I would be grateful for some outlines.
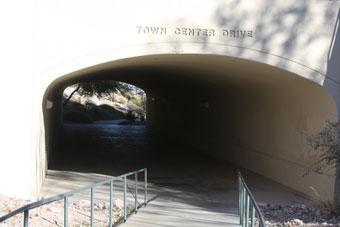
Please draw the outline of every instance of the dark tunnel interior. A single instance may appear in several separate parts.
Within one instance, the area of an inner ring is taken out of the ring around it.
[[[91,67],[64,76],[54,81],[46,91],[43,105],[46,134],[46,146],[49,169],[54,169],[117,175],[130,171],[146,167],[150,169],[150,181],[158,184],[186,187],[185,179],[192,184],[210,184],[217,188],[223,188],[227,191],[231,184],[224,184],[228,179],[234,181],[236,187],[236,177],[222,179],[224,175],[236,176],[237,168],[252,171],[299,191],[308,190],[295,187],[301,167],[313,162],[316,158],[306,154],[302,133],[306,130],[316,130],[325,120],[337,115],[333,99],[326,90],[319,85],[304,78],[280,69],[260,63],[223,56],[211,55],[153,55],[121,60]],[[120,81],[134,85],[144,90],[147,95],[147,124],[143,126],[133,126],[101,125],[91,124],[87,125],[63,124],[61,119],[62,107],[62,93],[67,86],[86,80],[104,80],[106,79]],[[47,108],[47,101],[53,103],[52,107]],[[208,176],[216,176],[215,182]],[[297,166],[289,166],[293,161]]]

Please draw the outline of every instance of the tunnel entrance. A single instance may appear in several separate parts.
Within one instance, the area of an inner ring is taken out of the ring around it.
[[[111,80],[95,80],[93,81],[88,81],[69,86],[63,91],[63,102],[62,119],[63,123],[82,123],[87,124],[95,122],[105,124],[105,123],[128,124],[144,124],[146,116],[146,93],[141,89],[133,85]]]
[[[200,195],[208,200],[213,198],[206,195],[220,191],[219,197],[229,199],[235,195],[236,183],[236,168],[245,168],[310,196],[311,186],[318,189],[321,194],[330,195],[333,178],[329,175],[313,174],[306,178],[301,177],[309,165],[315,161],[316,156],[309,153],[303,136],[305,132],[318,130],[326,121],[337,116],[336,107],[332,98],[326,90],[318,84],[294,74],[265,64],[225,56],[207,55],[153,55],[121,60],[104,64],[65,76],[55,81],[46,92],[45,99],[53,103],[54,108],[45,110],[45,124],[47,131],[46,137],[50,163],[55,163],[54,170],[79,171],[112,175],[117,175],[139,168],[150,168],[151,180],[154,184],[174,190],[191,192],[194,199],[196,191],[192,193],[193,188],[200,188],[204,191]],[[62,92],[66,87],[77,82],[94,78],[116,80],[130,83],[142,88],[148,94],[147,105],[147,126],[122,126],[84,125],[68,127],[62,124],[60,111]],[[60,142],[63,137],[72,141],[71,146],[57,150],[64,145]],[[273,183],[262,178],[255,182],[266,182],[273,187]],[[220,204],[223,208],[228,202]],[[286,191],[281,188],[276,191]]]

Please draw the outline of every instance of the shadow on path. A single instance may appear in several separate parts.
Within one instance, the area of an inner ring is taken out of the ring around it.
[[[64,124],[63,142],[55,155],[55,159],[51,165],[40,197],[46,197],[84,186],[115,176],[142,168],[148,167],[149,195],[150,203],[148,207],[141,210],[140,214],[132,217],[127,226],[140,226],[144,221],[146,226],[153,226],[150,219],[152,214],[152,222],[158,226],[220,226],[238,223],[236,166],[226,161],[209,156],[171,139],[162,137],[154,133],[145,126],[114,125],[96,124],[84,125],[72,124]],[[304,203],[308,201],[297,193],[283,186],[248,171],[242,170],[249,185],[259,203],[276,203],[296,201]],[[108,201],[108,185],[96,189],[96,200]],[[134,182],[131,178],[128,182],[129,188],[128,203],[134,204]],[[122,198],[122,182],[116,182],[114,189],[114,198]],[[81,199],[89,199],[90,192],[86,192],[74,198],[75,202]],[[143,202],[143,183],[139,182],[139,188],[140,192],[139,203]],[[175,222],[182,220],[180,224]]]

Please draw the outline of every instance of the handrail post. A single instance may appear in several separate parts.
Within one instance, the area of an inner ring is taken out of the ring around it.
[[[242,187],[242,185],[241,180],[239,175],[238,178],[239,186],[238,184],[239,188],[238,187],[239,200],[239,210],[240,222],[240,226],[242,223],[242,190],[243,192]]]
[[[135,213],[137,213],[139,208],[138,204],[142,205],[142,203],[138,203],[138,174],[144,171],[144,203],[146,207],[148,201],[147,194],[148,187],[147,178],[147,168],[146,168],[131,172],[106,180],[90,185],[61,194],[37,201],[21,207],[1,217],[0,218],[0,223],[18,214],[24,213],[24,217],[23,223],[24,227],[28,227],[29,223],[29,215],[30,209],[34,209],[55,201],[59,201],[64,200],[64,227],[68,227],[68,213],[69,197],[79,192],[91,190],[91,217],[91,222],[90,226],[93,227],[94,225],[94,217],[95,213],[94,210],[95,202],[94,204],[95,191],[95,187],[102,185],[110,184],[110,213],[109,222],[112,227],[113,219],[113,191],[114,181],[124,179],[124,222],[126,222],[128,213],[127,208],[127,177],[130,176],[135,175]]]
[[[110,215],[109,218],[109,227],[113,226],[112,225],[112,206],[113,200],[112,195],[113,197],[112,193],[113,195],[113,181],[110,181],[110,199],[109,210],[110,208],[109,215]]]
[[[136,171],[135,176],[135,214],[137,214],[138,210],[138,174]]]
[[[255,211],[254,204],[252,204],[251,209],[252,214],[251,215],[251,227],[254,227],[255,225]]]
[[[246,217],[245,226],[249,227],[247,226],[249,226],[249,202],[250,198],[248,194],[247,193],[246,199],[247,197],[246,202],[246,213],[245,211]]]
[[[94,187],[91,187],[91,227],[95,226],[94,225]]]
[[[126,207],[127,209],[126,204],[126,195],[127,181],[126,183],[127,179],[125,175],[124,178],[124,222],[126,222],[127,212],[127,210]]]
[[[246,200],[247,192],[244,186],[243,189],[243,206],[242,221],[242,226],[246,226],[245,223],[246,225],[245,221],[245,217],[246,213],[245,215]]]
[[[241,210],[240,205],[241,201],[240,190],[240,180],[238,175],[238,206],[239,210],[238,208],[239,215],[241,215]]]
[[[68,225],[68,196],[65,196],[64,199],[64,227],[67,227]]]
[[[24,227],[28,227],[29,212],[29,210],[25,210],[24,213]]]
[[[243,227],[249,226],[249,218],[251,218],[251,227],[255,227],[255,218],[257,215],[259,222],[259,226],[264,227],[266,227],[266,225],[264,217],[252,194],[244,180],[239,170],[238,169],[237,175],[238,173],[239,187],[239,205],[240,225]]]
[[[244,191],[243,184],[241,183],[240,193],[241,199],[240,198],[241,202],[241,206],[240,204],[241,208],[240,219],[240,223],[243,227],[243,222],[244,206],[244,195],[243,197]]]
[[[146,207],[147,205],[147,192],[148,188],[147,181],[147,168],[145,168],[144,171],[144,179],[145,177],[144,182],[144,201]]]

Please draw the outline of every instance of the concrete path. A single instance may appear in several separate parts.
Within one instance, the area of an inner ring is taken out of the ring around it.
[[[131,215],[126,223],[120,225],[125,227],[164,226],[237,226],[239,220],[237,205],[237,183],[236,172],[238,167],[226,161],[211,157],[194,150],[187,146],[156,135],[143,126],[136,126],[96,124],[92,125],[65,125],[63,142],[57,153],[46,178],[41,194],[42,198],[54,195],[94,183],[138,169],[148,167],[149,195],[150,202],[147,207],[141,209],[137,215]],[[272,203],[285,203],[296,202],[305,204],[310,201],[300,194],[265,178],[243,169],[242,171],[249,186],[259,204]],[[96,202],[108,201],[109,185],[96,188]],[[128,204],[134,204],[134,183],[132,177],[128,182]],[[114,198],[123,198],[123,182],[117,182],[114,187]],[[70,198],[70,202],[77,202],[83,199],[89,199],[89,191]],[[143,183],[139,182],[139,203],[143,203]]]
[[[197,182],[198,179],[190,178],[168,178],[157,183],[149,183],[148,192],[148,206],[140,209],[137,215],[131,215],[128,220],[129,221],[121,226],[220,226],[237,226],[238,220],[236,201],[236,191],[227,188],[235,188],[234,181],[229,185],[224,185],[224,188],[217,188],[213,183],[205,185]],[[97,174],[86,174],[74,172],[50,170],[42,191],[41,197],[47,197],[100,181],[107,179],[111,176]],[[95,193],[95,202],[100,203],[109,201],[109,185],[96,188]],[[131,178],[128,182],[127,199],[129,205],[134,205],[134,199],[135,193],[134,182]],[[114,199],[123,199],[123,186],[122,182],[117,182],[114,187]],[[89,190],[70,198],[69,201],[78,203],[81,199],[90,200],[90,192]],[[144,185],[141,181],[138,186],[139,190],[138,203],[144,203]],[[154,181],[151,177],[150,181]]]
[[[141,209],[137,215],[131,215],[127,222],[120,226],[130,227],[159,226],[176,227],[180,226],[189,227],[194,227],[219,226],[223,227],[228,226],[239,226],[238,223],[239,219],[237,215],[234,215],[235,211],[230,208],[219,212],[215,211],[216,207],[211,207],[211,209],[202,203],[202,207],[192,205],[181,202],[171,201],[171,198],[166,199],[159,199],[155,202],[151,202],[146,208]],[[168,196],[172,197],[172,193],[169,193]]]

